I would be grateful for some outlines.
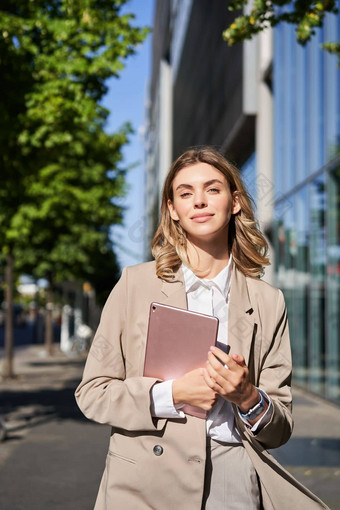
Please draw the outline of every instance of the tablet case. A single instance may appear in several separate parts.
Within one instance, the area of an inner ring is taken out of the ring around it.
[[[175,379],[194,369],[205,366],[210,345],[216,345],[218,329],[218,319],[215,317],[158,303],[151,303],[144,368],[144,377],[154,377],[164,380]],[[206,419],[207,412],[197,407],[185,405],[181,409],[184,413]]]

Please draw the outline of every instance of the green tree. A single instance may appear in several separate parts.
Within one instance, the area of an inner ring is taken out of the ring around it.
[[[25,94],[32,88],[33,78],[30,69],[30,59],[26,51],[18,47],[17,40],[13,38],[7,28],[7,12],[4,19],[3,12],[0,10],[0,67],[1,71],[0,90],[0,219],[1,266],[5,265],[5,291],[6,317],[5,340],[6,349],[4,373],[12,376],[13,335],[13,243],[9,234],[10,221],[18,206],[23,200],[25,193],[22,180],[27,170],[24,157],[18,145],[18,137],[22,127],[19,117],[25,108]]]
[[[237,16],[231,25],[223,32],[223,36],[229,45],[249,39],[258,33],[271,26],[273,27],[279,23],[284,21],[292,24],[296,26],[296,34],[297,40],[300,44],[305,45],[315,33],[315,28],[322,26],[326,13],[338,13],[337,2],[334,0],[273,0],[269,2],[265,0],[254,0],[249,14],[244,14]],[[230,11],[238,11],[248,4],[248,0],[230,0],[228,7]],[[329,51],[337,54],[340,62],[340,41],[332,41],[324,44],[324,48]]]
[[[21,232],[21,237],[16,242],[14,250],[16,265],[20,270],[34,275],[36,278],[45,277],[49,282],[47,301],[46,345],[48,352],[52,353],[52,308],[54,283],[69,279],[90,279],[91,273],[99,270],[94,251],[107,253],[111,246],[109,235],[110,225],[122,222],[122,209],[116,201],[124,192],[124,170],[120,169],[116,160],[121,153],[120,148],[126,141],[126,133],[107,135],[102,131],[98,133],[90,132],[88,141],[83,140],[84,154],[74,154],[73,143],[64,148],[60,157],[55,156],[54,163],[42,168],[38,174],[28,180],[26,187],[28,195],[26,202],[20,205],[12,221],[12,226],[15,232]],[[110,270],[118,269],[112,266]]]
[[[5,374],[11,376],[11,334],[10,321],[12,279],[11,270],[14,262],[18,268],[35,266],[35,274],[48,276],[50,280],[63,277],[67,274],[77,278],[88,261],[85,248],[94,245],[103,249],[108,245],[108,224],[121,221],[121,209],[113,200],[124,192],[124,172],[119,169],[122,145],[126,142],[130,128],[126,125],[118,134],[110,135],[103,132],[108,113],[99,103],[107,90],[106,80],[113,76],[118,77],[126,59],[144,39],[148,30],[132,26],[133,14],[123,15],[120,10],[127,0],[38,0],[33,2],[6,0],[0,6],[0,60],[4,86],[9,93],[1,104],[0,134],[1,162],[4,169],[1,173],[0,210],[2,255],[7,258],[7,346]]]

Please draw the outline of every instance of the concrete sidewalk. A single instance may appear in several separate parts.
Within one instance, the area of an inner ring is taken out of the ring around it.
[[[5,510],[44,510],[48,509],[81,510],[92,509],[104,465],[110,431],[109,427],[94,424],[85,419],[76,406],[73,394],[82,374],[84,359],[69,359],[56,348],[53,358],[46,357],[42,346],[30,346],[17,349],[15,360],[16,379],[9,381],[0,381],[1,403],[0,413],[5,416],[9,438],[0,444],[0,509]],[[294,388],[294,411],[295,429],[292,437],[286,445],[272,452],[293,475],[325,501],[332,510],[340,510],[340,408]]]
[[[81,377],[85,359],[84,357],[69,358],[59,350],[59,346],[55,346],[53,357],[46,356],[46,352],[42,344],[16,347],[14,363],[15,378],[7,380],[0,377],[0,386],[1,398],[0,415],[4,420],[8,437],[13,437],[13,433],[21,435],[25,435],[30,428],[45,421],[49,421],[60,412],[67,413],[66,407],[62,412],[57,405],[63,401],[63,394],[70,386],[73,390]],[[3,360],[3,350],[0,348],[0,360]],[[2,461],[2,447],[0,453],[0,466]],[[72,413],[74,406],[72,401],[71,405]]]
[[[18,376],[13,380],[0,382],[1,405],[0,412],[5,415],[7,430],[7,439],[0,444],[0,510],[83,510],[92,510],[104,467],[111,428],[93,423],[84,418],[77,406],[74,397],[74,391],[82,375],[84,359],[69,359],[56,348],[53,357],[46,358],[42,345],[17,349],[15,360],[15,372]]]
[[[286,469],[296,478],[327,503],[332,510],[340,510],[340,408],[296,388],[293,391],[293,405],[294,429],[292,437],[287,444],[278,449],[271,452]]]
[[[54,344],[53,356],[48,356],[43,345],[31,344],[16,347],[13,366],[15,375],[13,379],[6,380],[2,378],[1,374],[2,362],[4,354],[4,350],[0,348],[0,385],[1,389],[13,391],[18,387],[24,391],[46,387],[55,388],[62,387],[63,383],[74,377],[79,378],[82,372],[86,356],[79,356],[67,357],[60,349],[58,344]]]

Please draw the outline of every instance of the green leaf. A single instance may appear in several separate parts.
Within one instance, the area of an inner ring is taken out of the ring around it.
[[[118,202],[126,191],[125,175],[127,170],[122,166],[122,149],[132,131],[131,126],[127,124],[115,134],[107,134],[104,130],[109,111],[101,106],[101,101],[107,90],[106,80],[112,76],[119,77],[127,58],[146,37],[148,29],[133,26],[133,15],[121,15],[121,8],[126,0],[43,0],[22,2],[7,0],[0,7],[0,59],[2,71],[2,85],[6,91],[6,100],[0,104],[0,154],[1,162],[0,185],[0,239],[3,252],[14,251],[17,270],[30,273],[38,277],[54,274],[55,280],[88,278],[95,286],[100,279],[101,291],[112,284],[102,273],[103,268],[115,278],[117,264],[110,238],[110,225],[122,222],[123,209]],[[100,273],[102,278],[97,280],[95,275]]]

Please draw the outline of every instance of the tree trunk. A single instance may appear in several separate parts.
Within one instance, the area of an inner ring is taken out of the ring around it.
[[[13,327],[13,263],[14,261],[13,254],[10,252],[7,257],[6,263],[5,274],[5,286],[6,284],[5,294],[5,355],[3,373],[4,378],[10,378],[14,377],[13,364],[13,346],[14,342]]]
[[[49,279],[49,286],[46,295],[46,309],[45,332],[45,345],[46,353],[51,356],[53,355],[53,287],[52,276]]]

